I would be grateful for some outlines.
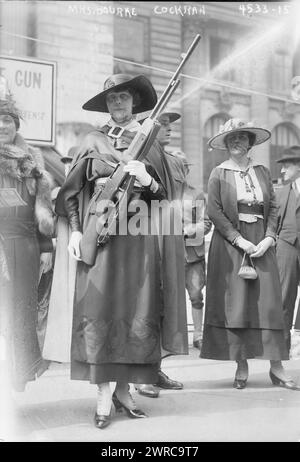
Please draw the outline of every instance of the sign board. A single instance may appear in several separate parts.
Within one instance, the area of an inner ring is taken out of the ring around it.
[[[6,78],[9,90],[11,91],[22,118],[20,126],[20,133],[30,144],[45,145],[54,145],[55,141],[55,100],[56,78],[56,62],[36,60],[29,58],[24,58],[4,56],[0,56],[0,75]]]

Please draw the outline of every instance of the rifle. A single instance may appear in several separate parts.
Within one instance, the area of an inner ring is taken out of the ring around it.
[[[103,189],[99,188],[98,192],[93,196],[90,206],[86,214],[83,225],[83,234],[80,245],[81,257],[84,262],[89,265],[94,265],[97,252],[97,247],[105,245],[109,238],[110,232],[114,227],[116,221],[127,208],[127,201],[132,191],[135,180],[135,176],[131,176],[122,169],[127,164],[126,160],[122,160],[117,165],[115,169],[107,180]],[[182,68],[193,52],[201,38],[200,34],[197,34],[187,52],[182,55],[182,60],[170,80],[166,88],[148,117],[144,120],[126,152],[126,159],[137,160],[141,160],[146,157],[152,145],[161,126],[158,119],[180,82],[178,77]],[[101,209],[97,204],[101,196]]]

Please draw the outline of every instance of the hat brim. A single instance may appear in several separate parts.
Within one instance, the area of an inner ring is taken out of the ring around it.
[[[109,92],[118,92],[126,89],[131,88],[135,90],[139,93],[140,97],[140,104],[134,107],[132,113],[135,114],[153,109],[157,101],[157,97],[156,92],[150,81],[143,75],[139,75],[128,81],[114,86],[107,89],[101,92],[86,102],[82,107],[84,110],[108,113],[109,111],[106,102],[106,98]]]
[[[255,141],[253,145],[261,144],[268,140],[271,136],[271,131],[261,128],[256,128],[240,127],[242,128],[237,128],[217,135],[208,140],[208,145],[214,149],[227,150],[227,148],[224,141],[225,141],[226,136],[236,132],[247,132],[255,135]]]
[[[300,157],[287,156],[287,157],[282,158],[277,160],[276,162],[278,163],[291,162],[296,163],[294,162],[300,163]]]
[[[63,157],[59,160],[63,163],[71,162],[73,159],[73,157],[69,156],[65,156]]]
[[[170,123],[172,123],[181,118],[181,115],[178,113],[166,112],[164,112],[160,114],[160,116],[158,116],[158,121],[161,116],[168,115]],[[150,113],[143,115],[143,117],[137,117],[137,119],[139,122],[143,122],[145,119],[149,117]]]
[[[172,123],[179,119],[180,117],[181,119],[181,115],[179,113],[171,112],[164,112],[160,115],[163,116],[165,115],[169,117],[170,124],[171,123]]]

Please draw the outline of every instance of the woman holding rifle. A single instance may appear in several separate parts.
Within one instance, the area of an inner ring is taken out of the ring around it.
[[[88,134],[80,146],[68,177],[57,198],[56,209],[58,215],[67,216],[72,230],[68,251],[78,260],[74,307],[71,359],[71,380],[88,380],[98,387],[97,407],[94,420],[97,428],[105,428],[110,422],[112,400],[117,411],[125,410],[130,418],[142,418],[147,415],[136,406],[129,391],[129,383],[155,383],[158,379],[158,366],[163,349],[165,354],[184,354],[188,352],[185,312],[183,308],[185,304],[183,242],[170,257],[163,251],[157,235],[142,232],[137,235],[115,233],[103,247],[98,247],[95,263],[92,267],[81,261],[82,218],[93,194],[101,188],[116,166],[126,155],[126,151],[140,126],[132,115],[150,110],[155,106],[157,99],[156,93],[150,81],[143,75],[134,77],[123,74],[116,74],[105,80],[104,90],[84,104],[83,109],[93,111],[109,113],[111,118],[105,126]],[[145,161],[129,160],[124,170],[137,178],[130,201],[138,199],[147,204],[146,222],[151,223],[151,200],[172,199],[173,183],[168,173],[163,152],[156,140],[150,149]],[[113,396],[110,382],[117,382]]]

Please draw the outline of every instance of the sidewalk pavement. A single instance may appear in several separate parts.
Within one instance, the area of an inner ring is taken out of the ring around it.
[[[138,406],[150,416],[144,419],[130,419],[124,414],[115,415],[114,411],[111,425],[103,430],[96,429],[93,424],[96,400],[96,387],[86,382],[69,380],[69,365],[52,363],[48,371],[36,381],[28,384],[24,393],[13,393],[10,400],[6,401],[6,416],[0,427],[0,439],[7,441],[53,442],[231,442],[247,441],[258,442],[269,441],[293,442],[300,441],[300,391],[293,391],[273,386],[268,376],[269,368],[269,361],[257,360],[249,360],[250,375],[247,388],[243,390],[236,390],[232,386],[235,369],[235,362],[204,360],[199,358],[199,351],[190,347],[190,355],[171,357],[163,360],[162,368],[171,378],[184,382],[184,390],[162,390],[158,399],[142,397],[133,390],[133,395]],[[283,363],[291,375],[300,385],[300,361],[296,359]]]

